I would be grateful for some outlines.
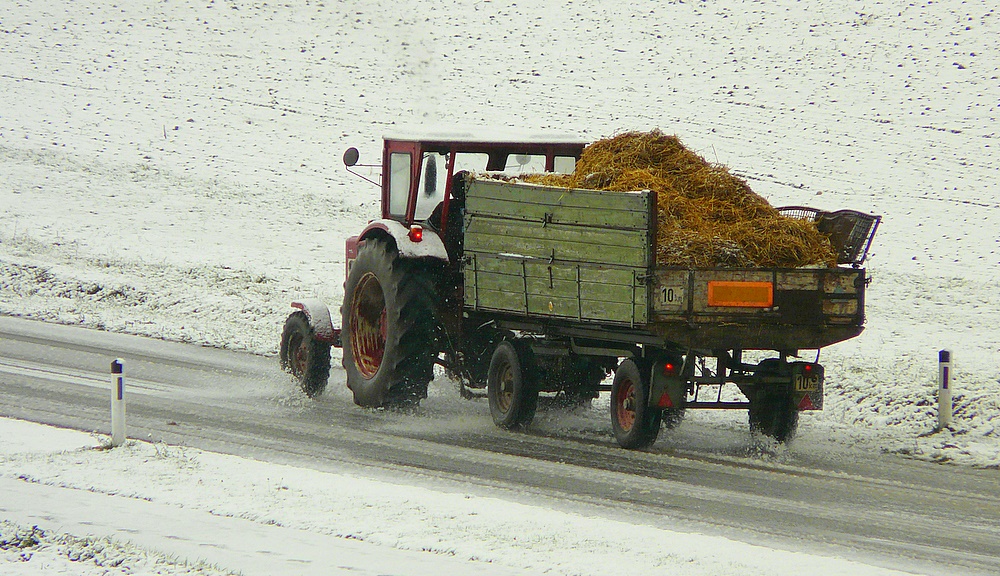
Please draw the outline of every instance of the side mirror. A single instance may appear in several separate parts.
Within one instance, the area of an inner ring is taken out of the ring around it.
[[[359,153],[358,149],[354,147],[349,147],[345,152],[343,156],[343,161],[346,167],[353,167],[358,163],[359,157]]]

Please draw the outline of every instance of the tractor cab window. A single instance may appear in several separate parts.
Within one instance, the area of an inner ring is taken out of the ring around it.
[[[389,167],[389,215],[401,219],[405,217],[411,180],[411,153],[391,153]]]
[[[447,155],[431,152],[424,154],[423,162],[418,190],[414,219],[418,221],[427,219],[438,205],[443,201],[446,188],[447,172]]]
[[[462,171],[477,172],[481,172],[487,169],[489,159],[489,155],[484,153],[470,153],[466,152],[456,154],[455,165],[455,173]]]
[[[538,155],[516,153],[508,155],[506,165],[502,171],[512,173],[540,173],[545,171],[546,163],[546,157],[543,155]]]
[[[575,171],[576,158],[572,156],[554,156],[554,172],[561,174],[571,174]]]

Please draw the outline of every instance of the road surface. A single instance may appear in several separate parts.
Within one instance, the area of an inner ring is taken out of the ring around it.
[[[110,362],[117,357],[124,359],[128,407],[128,436],[316,468],[349,465],[477,484],[515,498],[533,495],[594,505],[637,522],[716,533],[754,543],[820,552],[894,568],[945,574],[996,574],[1000,563],[1000,495],[997,471],[934,464],[842,446],[804,428],[792,449],[759,447],[730,419],[692,418],[646,451],[625,451],[614,444],[609,419],[601,408],[567,411],[543,405],[529,433],[509,433],[493,427],[485,400],[461,400],[453,382],[438,377],[420,408],[407,414],[360,409],[352,404],[341,369],[335,366],[327,392],[315,401],[305,398],[271,358],[0,316],[0,415],[109,434]]]

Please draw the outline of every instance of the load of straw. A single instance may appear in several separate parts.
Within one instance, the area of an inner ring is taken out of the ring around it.
[[[657,264],[665,266],[704,267],[781,267],[836,266],[836,256],[828,238],[819,232],[813,222],[783,216],[763,198],[752,191],[744,180],[731,174],[725,166],[710,163],[682,145],[678,138],[655,131],[649,132],[630,132],[595,142],[585,148],[573,174],[565,175],[543,174],[527,176],[525,181],[554,186],[617,191],[652,190],[657,193],[658,222],[657,237]]]

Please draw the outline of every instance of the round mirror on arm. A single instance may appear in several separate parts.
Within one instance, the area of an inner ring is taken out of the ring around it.
[[[346,150],[344,154],[343,159],[345,166],[350,167],[354,166],[358,163],[359,157],[359,153],[358,149],[354,147],[351,147]]]

